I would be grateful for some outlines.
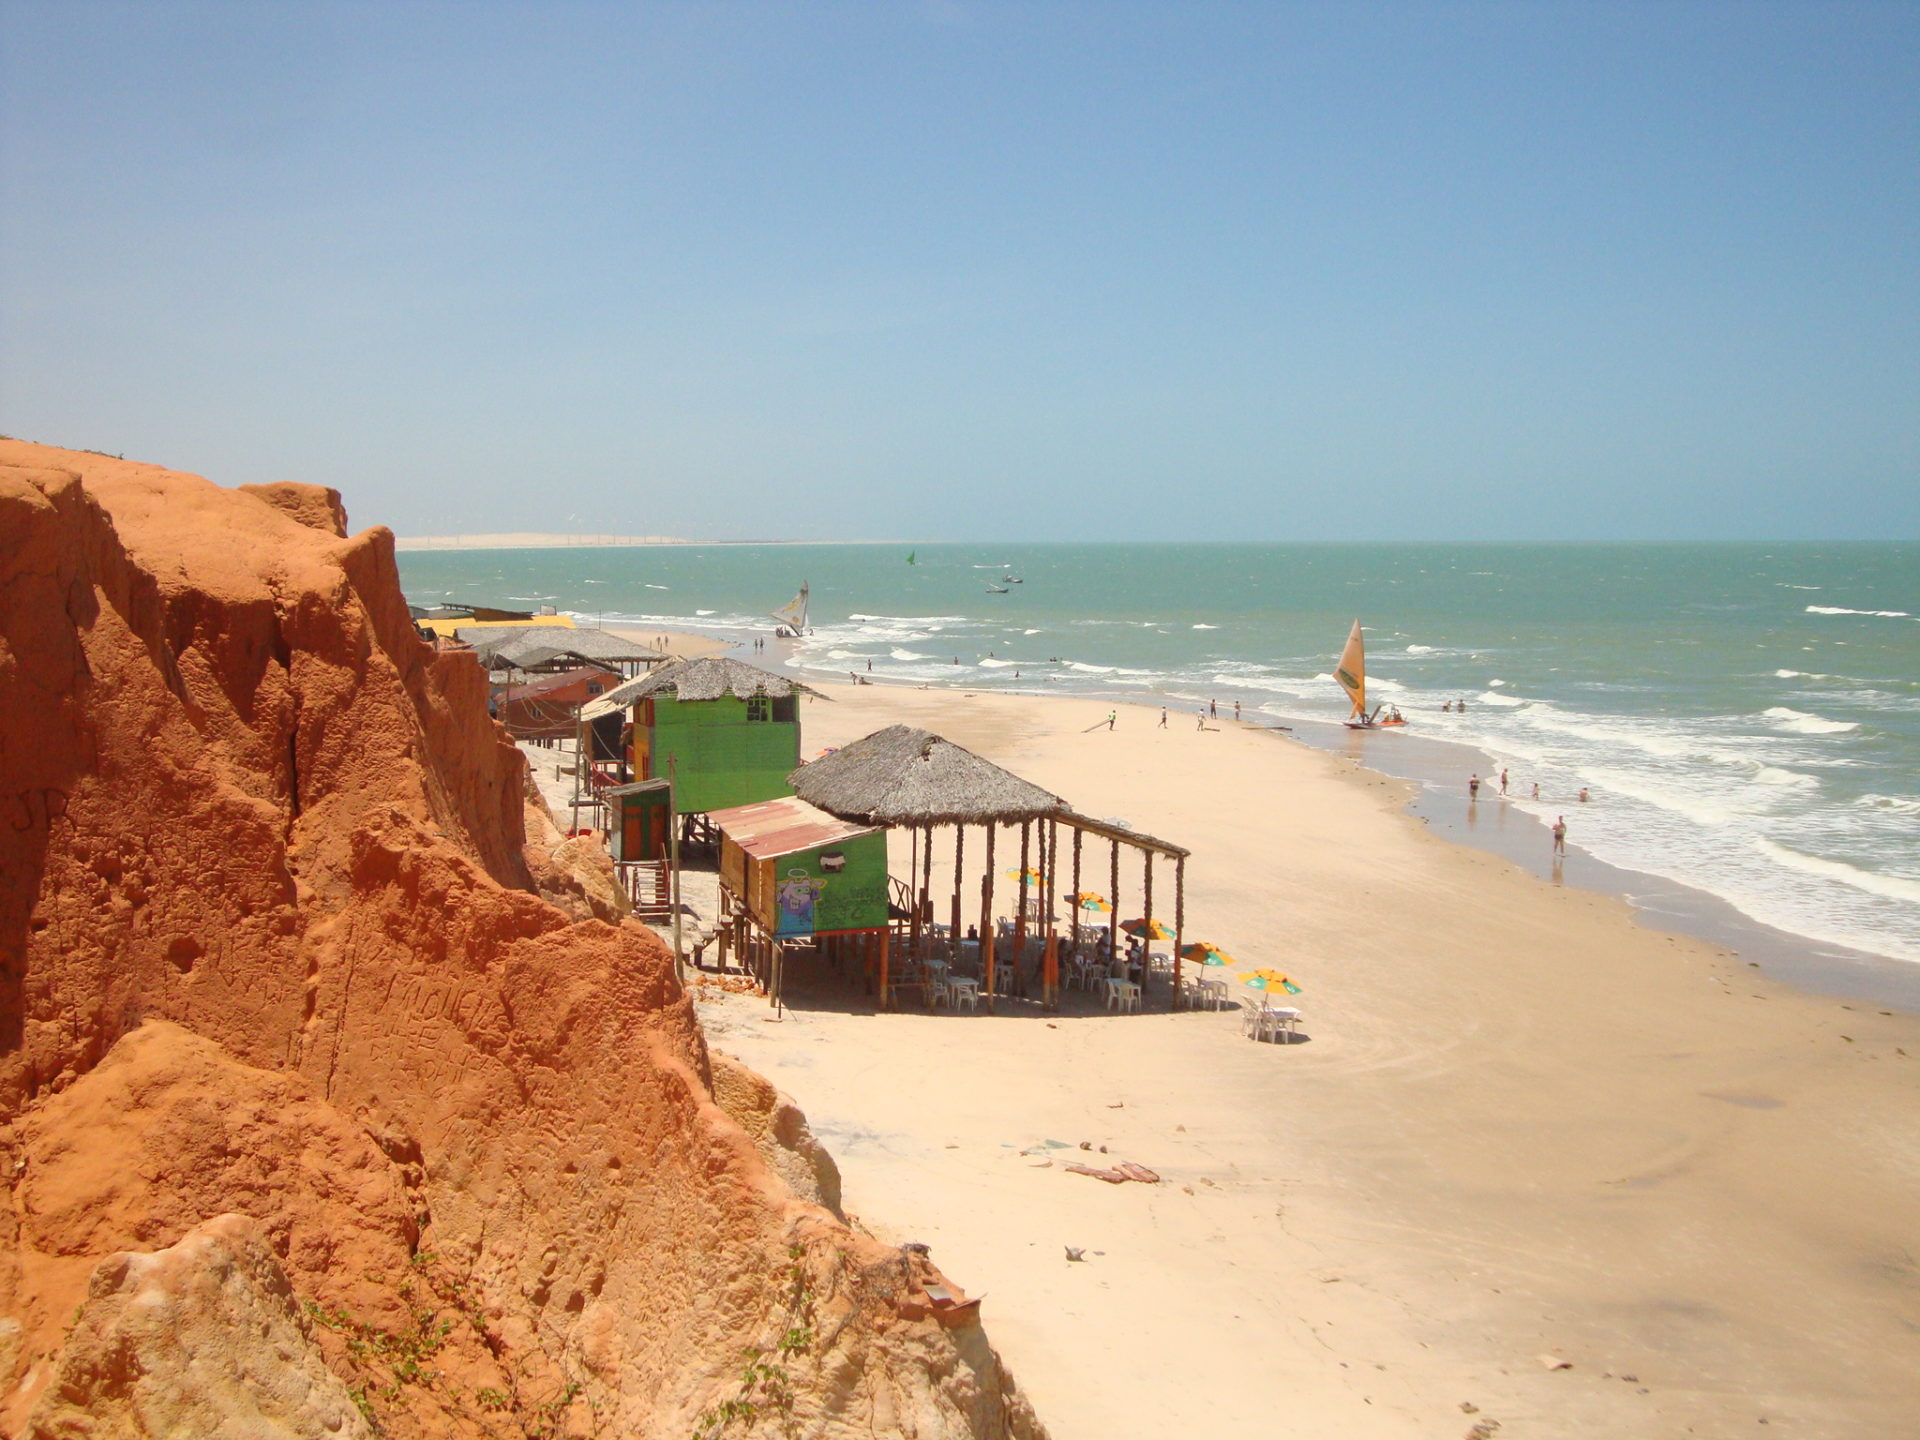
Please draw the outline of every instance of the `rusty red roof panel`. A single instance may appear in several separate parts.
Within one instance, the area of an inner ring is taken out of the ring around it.
[[[771,858],[875,833],[875,828],[844,821],[795,797],[783,797],[712,812],[708,819],[746,853],[757,858]]]

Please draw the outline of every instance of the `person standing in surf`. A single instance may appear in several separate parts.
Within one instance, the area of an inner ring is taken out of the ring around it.
[[[1557,856],[1565,856],[1566,823],[1563,816],[1559,816],[1551,829],[1553,854]]]

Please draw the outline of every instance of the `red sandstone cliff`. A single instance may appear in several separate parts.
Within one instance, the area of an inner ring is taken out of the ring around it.
[[[0,1433],[52,1437],[180,1434],[1038,1436],[1041,1431],[974,1322],[945,1329],[924,1308],[924,1261],[862,1238],[790,1192],[713,1097],[713,1074],[691,1009],[657,940],[630,921],[577,920],[536,893],[522,834],[522,761],[486,718],[480,669],[414,638],[384,530],[349,538],[336,493],[292,484],[230,490],[153,467],[10,441],[0,444],[0,1171]]]

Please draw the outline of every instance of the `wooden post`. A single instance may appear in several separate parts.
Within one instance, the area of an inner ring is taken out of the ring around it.
[[[955,824],[956,838],[954,857],[954,884],[951,913],[950,934],[951,945],[950,963],[957,964],[961,955],[962,919],[962,884],[964,853],[964,824]]]
[[[988,1009],[992,1012],[995,989],[996,965],[996,932],[993,922],[993,891],[996,824],[989,820],[986,830],[986,855],[983,888],[981,933],[983,994],[987,997]]]
[[[1110,900],[1112,904],[1109,922],[1109,960],[1117,959],[1119,955],[1118,938],[1121,911],[1119,895],[1119,842],[1112,839],[1110,859]]]
[[[879,941],[878,975],[879,979],[878,1009],[884,1011],[890,1008],[889,971],[891,924],[882,928]]]
[[[1176,857],[1175,881],[1176,889],[1174,956],[1174,991],[1172,1009],[1180,1008],[1182,995],[1181,984],[1183,976],[1183,965],[1182,950],[1184,931],[1184,857]]]
[[[684,983],[684,953],[682,933],[681,870],[677,827],[672,824],[673,809],[676,803],[677,769],[675,761],[669,760],[668,813],[669,860],[671,871],[671,899],[673,907],[673,944],[676,979]]]
[[[1151,974],[1151,955],[1152,951],[1151,924],[1154,918],[1153,909],[1153,851],[1143,850],[1145,861],[1144,868],[1145,912],[1143,918],[1148,924],[1148,930],[1142,937],[1142,950],[1143,962],[1140,982],[1142,990],[1144,1009],[1144,997]]]
[[[1058,956],[1056,926],[1057,821],[1050,818],[1045,823],[1043,848],[1046,854],[1042,884],[1046,916],[1046,933],[1043,963],[1043,997],[1048,1009],[1058,1010]]]
[[[1024,963],[1027,934],[1027,922],[1028,872],[1031,868],[1031,820],[1022,820],[1021,825],[1021,849],[1018,886],[1018,901],[1014,933],[1015,950],[1012,962],[1015,968],[1015,988],[1019,988],[1021,967]]]
[[[920,881],[919,905],[926,917],[922,926],[923,932],[920,958],[923,964],[930,945],[930,936],[926,933],[930,927],[933,913],[930,894],[932,846],[934,827],[930,822],[926,828],[922,857],[922,870]]]
[[[918,891],[919,875],[920,826],[910,826],[911,845],[907,881],[907,889],[909,905],[908,957],[914,959],[919,958],[921,933],[921,908]]]
[[[1076,825],[1073,829],[1072,848],[1072,889],[1069,896],[1071,942],[1069,946],[1069,956],[1077,956],[1079,948],[1079,923],[1080,905],[1077,897],[1082,893],[1081,874],[1081,859],[1083,832]]]

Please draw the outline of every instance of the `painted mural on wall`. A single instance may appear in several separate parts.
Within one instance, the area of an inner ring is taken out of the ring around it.
[[[885,837],[877,832],[855,837],[828,850],[790,854],[773,861],[773,919],[776,937],[795,937],[885,926],[887,918]]]
[[[776,887],[777,936],[803,936],[828,927],[816,925],[817,900],[830,883],[828,879],[810,875],[804,867],[789,868]]]

